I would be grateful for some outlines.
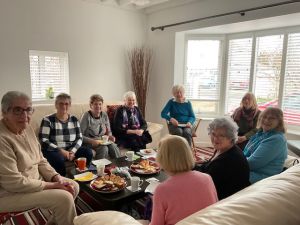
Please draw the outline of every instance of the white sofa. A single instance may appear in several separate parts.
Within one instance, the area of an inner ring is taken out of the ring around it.
[[[254,184],[227,198],[193,214],[175,224],[177,225],[193,225],[197,224],[206,225],[300,225],[300,163],[290,168],[278,175],[270,177]],[[103,211],[101,212],[87,213],[79,216],[74,219],[74,225],[141,225],[141,222],[135,220],[131,217],[123,213],[114,211]]]
[[[33,105],[33,106],[35,110],[33,116],[32,115],[31,125],[35,131],[36,135],[38,135],[40,125],[43,117],[52,113],[56,112],[55,108],[54,103],[52,104],[45,104]],[[163,125],[155,123],[150,122],[146,122],[148,123],[148,127],[149,133],[151,134],[153,141],[146,147],[157,147],[160,139],[163,126]],[[70,114],[74,115],[75,116],[80,120],[83,113],[89,110],[90,109],[89,104],[72,103],[70,110]],[[119,101],[114,101],[112,102],[105,102],[103,107],[106,112],[106,106],[109,105],[120,105],[123,103]]]

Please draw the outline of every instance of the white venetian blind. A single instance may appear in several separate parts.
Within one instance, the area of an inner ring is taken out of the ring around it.
[[[44,100],[48,99],[46,93],[49,88],[52,88],[54,92],[54,96],[62,92],[69,93],[69,76],[68,55],[67,53],[59,52],[37,51],[29,50],[30,69],[31,81],[32,99],[33,101]]]
[[[186,97],[192,101],[193,106],[195,113],[210,113],[212,114],[218,112],[219,108],[220,82],[220,48],[221,40],[189,40],[187,44],[187,50],[186,69],[184,79],[185,90]]]
[[[251,66],[252,44],[252,38],[244,38],[240,39],[233,39],[229,41],[228,55],[227,76],[227,92],[226,105],[225,112],[232,114],[235,108],[236,108],[240,105],[241,97],[249,90],[250,70]]]
[[[256,96],[259,105],[262,110],[270,106],[277,107],[278,105],[279,87],[281,67],[283,42],[284,35],[272,35],[270,36],[256,37],[256,52],[254,72],[254,78],[255,76],[254,85],[254,92]]]
[[[286,62],[285,78],[285,82],[283,95],[282,108],[284,112],[285,121],[289,124],[300,125],[300,69],[299,71],[300,65],[300,33],[293,33],[288,35],[288,42]]]

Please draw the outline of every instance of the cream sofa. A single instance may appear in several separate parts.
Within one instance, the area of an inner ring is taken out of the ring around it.
[[[300,225],[300,163],[290,168],[278,175],[270,177],[254,184],[243,190],[227,198],[193,214],[175,224],[177,225],[193,225],[197,224],[204,225]],[[103,211],[101,212],[88,213],[79,216],[74,219],[74,225],[141,225],[141,222],[135,220],[131,217],[123,213],[114,211]]]
[[[36,135],[38,135],[39,130],[42,118],[52,113],[56,112],[55,108],[54,103],[52,104],[47,104],[33,105],[35,111],[32,117],[31,121],[31,125],[35,131]],[[157,147],[160,139],[163,126],[163,125],[155,123],[150,122],[146,122],[148,123],[148,127],[149,133],[151,134],[153,141],[146,147]],[[80,120],[82,114],[90,109],[89,104],[85,104],[73,103],[70,109],[70,114],[71,114],[75,116]],[[105,102],[104,106],[103,106],[105,111],[106,110],[106,106],[109,105],[121,105],[122,103],[123,102],[119,102],[113,101],[115,102]]]

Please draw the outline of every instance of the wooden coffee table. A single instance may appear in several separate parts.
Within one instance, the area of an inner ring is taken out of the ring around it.
[[[167,179],[167,176],[163,170],[158,173],[149,175],[143,175],[137,174],[130,172],[131,176],[138,176],[144,181],[141,187],[141,190],[134,192],[129,191],[127,188],[118,192],[114,193],[101,193],[97,192],[90,188],[90,182],[79,182],[80,188],[88,193],[100,202],[103,206],[104,210],[119,210],[124,205],[128,204],[133,201],[143,197],[146,195],[145,190],[149,183],[144,180],[154,176],[157,179],[161,182]],[[113,165],[120,167],[124,167],[129,166],[133,163],[126,160],[124,156],[120,158],[111,160]],[[130,185],[130,180],[126,179],[128,187]],[[72,174],[76,174],[76,169],[72,170]]]

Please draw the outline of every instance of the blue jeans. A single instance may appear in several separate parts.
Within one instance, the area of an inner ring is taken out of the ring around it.
[[[66,176],[66,170],[65,163],[66,159],[63,156],[59,151],[50,151],[44,150],[43,153],[44,157],[47,159],[50,164],[60,175],[65,176]],[[75,159],[82,157],[85,157],[87,160],[87,166],[88,168],[90,164],[93,156],[92,149],[85,147],[81,147],[76,151],[75,155]]]

